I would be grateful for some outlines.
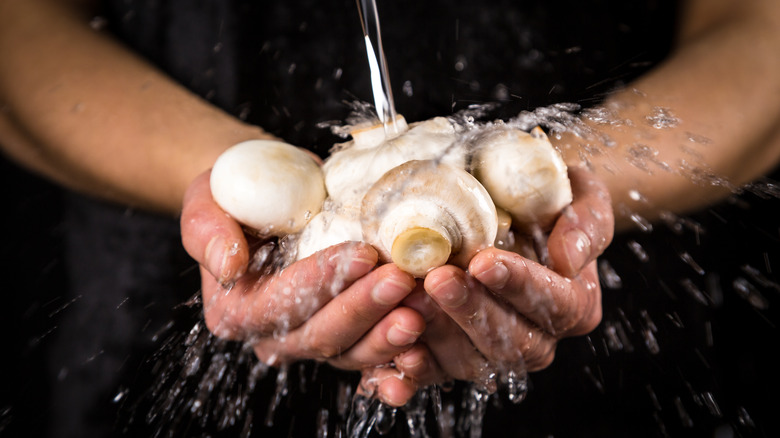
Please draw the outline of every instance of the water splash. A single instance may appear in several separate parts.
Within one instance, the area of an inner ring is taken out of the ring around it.
[[[247,366],[254,361],[251,347],[236,348],[207,334],[202,323],[194,327],[181,342],[186,347],[180,371],[162,362],[157,370],[162,383],[154,394],[160,399],[146,421],[176,426],[185,412],[199,417],[201,422],[217,420],[220,426],[243,425],[244,437],[252,433],[253,414],[247,403],[257,380],[269,374],[269,366],[258,362],[244,379],[236,369],[236,363]],[[356,438],[387,431],[394,427],[405,427],[411,436],[427,437],[428,427],[437,427],[442,436],[457,435],[479,438],[482,433],[484,414],[491,400],[497,400],[502,393],[510,403],[525,400],[528,388],[527,375],[523,366],[492,366],[480,383],[467,385],[460,409],[449,402],[442,402],[437,385],[421,390],[408,405],[400,409],[391,408],[370,397],[354,394],[354,387],[346,383],[340,384],[338,400],[329,410],[321,410],[318,419],[318,436],[328,436],[334,422],[345,421],[337,432]],[[507,125],[527,129],[541,125],[554,136],[558,133],[572,133],[583,138],[596,138],[603,142],[598,147],[583,144],[581,156],[592,156],[616,146],[591,126],[582,122],[584,116],[599,126],[630,126],[632,121],[617,119],[608,108],[582,110],[576,104],[559,104],[523,113],[508,121],[483,121],[496,106],[488,104],[472,106],[448,117],[466,138],[483,130]],[[659,316],[644,310],[628,315],[619,309],[617,316],[605,319],[598,333],[598,341],[591,345],[595,356],[642,352],[660,357],[664,322],[680,331],[690,328],[684,317],[669,308]],[[777,184],[767,181],[737,188],[698,165],[687,162],[674,169],[659,159],[657,151],[643,144],[634,144],[628,162],[648,173],[671,172],[688,177],[693,182],[732,188],[735,193],[752,193],[771,198],[778,198]],[[675,285],[667,286],[659,279],[659,288],[676,300],[677,285],[694,302],[705,307],[714,306],[723,299],[716,298],[717,282],[710,276],[699,278],[707,272],[691,252],[678,250],[676,254],[690,276],[690,269],[699,277],[682,279]],[[780,286],[752,265],[746,264],[741,267],[743,275],[732,282],[734,292],[757,310],[766,310],[770,302],[762,290],[780,291]],[[692,238],[697,244],[707,231],[695,220],[665,211],[658,221],[680,238]],[[255,251],[251,270],[268,274],[284,264],[277,255],[284,250],[285,242],[268,243]],[[276,373],[276,386],[264,419],[266,424],[272,424],[277,409],[289,394],[289,369],[283,368]],[[605,290],[623,290],[624,283],[618,270],[605,258],[597,264]],[[353,114],[344,126],[329,125],[334,131],[347,135],[351,124],[363,123],[370,116],[370,105],[355,102]],[[599,392],[609,391],[609,384],[597,366],[583,366],[583,374]],[[632,220],[645,235],[656,232],[655,224],[624,205],[621,212]],[[653,263],[640,238],[627,242],[631,257],[645,264]],[[714,416],[722,412],[714,394],[703,391],[698,394],[702,405]],[[675,129],[668,112],[655,111],[652,128]],[[683,424],[692,424],[692,417],[681,397],[674,398],[674,408]],[[640,204],[648,202],[643,192],[635,187],[627,187],[629,199]],[[710,146],[712,142],[686,132],[694,143]],[[427,409],[435,411],[436,424],[428,424]],[[649,393],[661,411],[657,393],[648,385]],[[753,424],[746,411],[740,411],[741,422]],[[305,305],[305,294],[298,294],[295,305]],[[188,393],[186,388],[195,382],[200,390]],[[242,389],[236,394],[227,396],[237,385]],[[666,428],[658,413],[659,430]],[[703,279],[708,283],[705,288],[699,284]],[[306,381],[298,381],[299,386],[306,386]],[[284,336],[284,327],[277,335]]]

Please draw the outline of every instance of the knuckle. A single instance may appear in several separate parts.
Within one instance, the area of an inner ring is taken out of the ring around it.
[[[511,338],[496,335],[492,335],[484,339],[485,343],[481,345],[480,349],[483,353],[484,356],[493,360],[507,360],[518,359],[521,355],[519,350],[511,345],[512,341]]]
[[[544,336],[534,336],[526,346],[522,355],[529,370],[534,371],[543,369],[550,365],[554,359],[556,343],[554,340],[549,339],[542,339]]]
[[[304,337],[305,340],[301,346],[301,350],[308,351],[310,356],[311,354],[315,360],[329,360],[338,357],[343,351],[341,347],[330,341],[326,335],[317,332],[313,332]]]
[[[341,354],[342,350],[338,347],[334,345],[328,344],[326,345],[322,345],[314,349],[314,350],[318,356],[317,358],[321,360],[329,360],[337,358]]]
[[[354,326],[362,326],[368,324],[373,325],[377,320],[377,315],[374,314],[370,308],[363,306],[348,306],[347,315],[350,321],[352,321]]]
[[[576,310],[562,334],[568,336],[576,336],[588,334],[594,330],[601,323],[602,313],[601,303],[593,297],[587,304],[578,306]]]
[[[545,369],[551,365],[554,361],[555,357],[555,349],[553,348],[536,358],[531,362],[527,364],[529,371],[539,371]]]
[[[212,310],[204,312],[204,320],[207,328],[211,333],[220,338],[230,340],[235,340],[239,338],[236,326],[226,319],[222,317],[225,315],[221,312],[215,310]]]
[[[283,350],[281,345],[277,344],[273,344],[262,341],[253,345],[253,349],[256,357],[264,364],[272,366],[279,366],[292,362],[291,358]]]
[[[594,309],[590,312],[582,319],[580,324],[572,330],[572,335],[575,336],[584,335],[589,333],[596,329],[600,324],[602,320],[602,313],[600,305],[596,305]]]

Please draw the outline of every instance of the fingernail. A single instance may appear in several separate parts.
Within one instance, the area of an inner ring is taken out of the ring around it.
[[[460,278],[454,276],[438,285],[432,292],[438,302],[448,307],[455,308],[464,304],[468,298],[468,293],[466,285]]]
[[[578,229],[574,229],[567,231],[564,235],[564,243],[566,250],[566,256],[570,266],[573,271],[579,271],[584,265],[591,252],[591,243],[589,238],[585,233]]]
[[[388,331],[386,337],[389,343],[395,346],[400,347],[406,346],[411,344],[415,342],[419,337],[421,333],[413,331],[407,330],[397,325],[393,325]]]
[[[217,277],[218,281],[222,282],[226,280],[225,272],[223,272],[225,268],[227,257],[227,252],[225,246],[225,240],[221,235],[216,235],[208,242],[205,252],[205,259],[208,264],[208,270]]]
[[[419,373],[424,370],[422,366],[426,364],[425,360],[426,356],[423,351],[413,351],[414,349],[411,350],[411,352],[404,353],[400,358],[400,362],[399,366],[404,372],[413,370]]]
[[[509,271],[506,265],[499,261],[495,261],[490,268],[474,275],[480,282],[489,288],[494,289],[503,289],[509,280]]]
[[[376,262],[372,260],[364,258],[358,257],[354,257],[350,260],[348,268],[350,276],[356,278],[361,277],[369,272],[373,269],[376,264]]]
[[[384,392],[380,389],[379,397],[384,403],[394,407],[400,407],[405,405],[409,400],[404,398],[400,399],[397,399],[390,394]],[[403,375],[399,374],[397,375],[392,375],[383,380],[383,381],[390,378],[394,378],[404,383]],[[405,385],[409,385],[409,383],[405,383]]]
[[[405,298],[411,291],[413,287],[390,278],[386,278],[379,281],[372,290],[372,298],[376,303],[384,306],[396,304]]]

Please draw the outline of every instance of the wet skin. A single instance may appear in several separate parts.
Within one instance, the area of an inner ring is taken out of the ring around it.
[[[481,252],[472,259],[467,270],[448,265],[435,269],[420,282],[391,264],[377,265],[377,252],[367,244],[353,242],[337,245],[291,265],[273,276],[249,272],[250,249],[241,227],[214,204],[208,185],[208,171],[193,182],[185,197],[181,222],[184,247],[201,265],[205,322],[216,336],[251,341],[259,358],[274,365],[306,358],[326,362],[338,368],[363,371],[362,389],[397,407],[406,403],[420,386],[452,380],[476,380],[497,363],[524,363],[531,372],[551,364],[558,339],[585,334],[594,329],[601,319],[600,291],[595,261],[612,239],[614,224],[608,191],[593,175],[582,169],[569,169],[575,198],[546,237],[550,268],[514,253],[493,248]],[[395,367],[376,367],[393,362]]]

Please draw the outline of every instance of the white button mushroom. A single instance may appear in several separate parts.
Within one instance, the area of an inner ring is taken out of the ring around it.
[[[298,237],[296,258],[300,260],[328,247],[348,241],[363,241],[359,212],[349,212],[326,201],[323,210],[312,219],[304,228]]]
[[[509,212],[517,228],[526,228],[532,225],[538,225],[545,229],[550,227],[563,208],[572,202],[572,194],[566,166],[558,151],[554,148],[541,128],[537,127],[530,133],[504,126],[491,126],[479,134],[473,143],[474,151],[472,162],[473,173],[488,191],[497,206]]]
[[[487,191],[473,176],[461,168],[431,160],[414,160],[393,168],[377,181],[365,195],[361,209],[361,220],[364,239],[375,247],[383,261],[392,261],[403,270],[418,277],[423,277],[431,270],[448,262],[464,268],[478,251],[492,245],[496,237],[498,225],[496,209]]]
[[[213,167],[210,180],[212,195],[219,206],[242,224],[252,228],[262,235],[282,236],[300,231],[312,217],[319,212],[326,196],[322,171],[317,162],[304,150],[279,141],[263,140],[251,140],[234,145],[219,156]]]

